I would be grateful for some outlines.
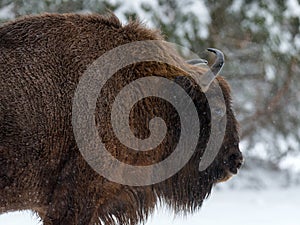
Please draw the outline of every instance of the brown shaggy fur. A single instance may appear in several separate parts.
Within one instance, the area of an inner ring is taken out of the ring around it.
[[[136,152],[126,148],[115,139],[110,122],[110,111],[115,95],[129,82],[140,77],[155,75],[173,79],[181,85],[193,99],[198,111],[201,124],[201,130],[197,149],[187,165],[179,172],[165,181],[151,186],[133,187],[114,183],[97,174],[82,157],[75,142],[72,126],[72,99],[79,80],[88,65],[104,53],[120,45],[134,41],[163,39],[158,31],[148,29],[136,21],[123,26],[114,15],[102,16],[98,15],[54,14],[45,14],[38,16],[30,16],[7,23],[0,27],[0,188],[0,213],[18,210],[30,209],[38,213],[45,225],[98,224],[126,224],[133,225],[146,220],[158,201],[164,200],[176,211],[191,212],[200,207],[203,201],[209,195],[213,184],[230,177],[228,171],[239,166],[236,162],[242,159],[238,146],[239,140],[236,121],[231,108],[230,89],[225,80],[219,76],[214,82],[220,83],[226,102],[227,114],[226,134],[219,153],[212,165],[205,171],[199,173],[198,166],[209,136],[210,128],[210,111],[204,94],[190,79],[175,68],[161,63],[147,62],[129,66],[119,71],[107,83],[103,89],[97,103],[96,118],[99,134],[109,150],[118,159],[133,165],[148,165],[160,161],[172,152],[180,135],[180,121],[175,109],[167,102],[155,97],[148,98],[135,105],[131,115],[131,127],[137,137],[144,138],[149,137],[148,121],[155,116],[163,117],[168,126],[168,134],[161,144],[154,151]]]

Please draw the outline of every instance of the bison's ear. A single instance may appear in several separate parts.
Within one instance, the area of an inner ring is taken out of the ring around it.
[[[201,86],[202,91],[205,92],[207,91],[210,85],[219,73],[221,70],[224,64],[224,55],[220,50],[212,48],[208,48],[207,50],[216,54],[216,59],[213,65],[209,68],[208,68],[207,72],[202,75],[199,79]],[[189,60],[186,62],[192,65],[207,65],[207,61],[203,59],[191,59],[193,60]]]

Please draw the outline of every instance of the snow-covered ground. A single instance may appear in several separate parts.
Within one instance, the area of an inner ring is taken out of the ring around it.
[[[300,187],[286,188],[288,189],[277,188],[265,190],[235,190],[227,189],[214,191],[209,199],[205,203],[200,211],[193,215],[173,217],[172,212],[163,207],[159,208],[146,224],[147,225],[216,225],[220,224],[225,225],[300,225]],[[29,212],[20,212],[16,213],[9,213],[0,216],[0,225],[40,225],[38,218]]]
[[[169,211],[163,210],[160,209],[149,221],[146,225],[180,225],[184,224],[189,225],[258,225],[300,225],[300,187],[296,188],[253,191],[254,190],[229,190],[215,191],[199,212],[193,215],[189,215],[184,217],[177,216],[175,219]]]

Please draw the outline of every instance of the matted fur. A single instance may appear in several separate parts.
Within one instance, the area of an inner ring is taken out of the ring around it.
[[[199,114],[201,130],[197,149],[187,165],[179,172],[165,181],[154,185],[141,187],[131,187],[111,182],[96,173],[82,157],[77,147],[72,130],[72,100],[79,80],[88,65],[104,53],[120,45],[135,41],[150,40],[164,40],[159,31],[148,29],[138,22],[132,22],[123,26],[114,15],[45,14],[36,16],[28,16],[0,26],[0,179],[0,213],[17,210],[30,209],[37,212],[46,225],[63,224],[124,224],[132,225],[145,221],[158,201],[163,200],[176,211],[191,212],[200,207],[203,201],[210,193],[212,186],[219,181],[228,178],[227,170],[235,159],[242,157],[238,148],[239,140],[236,121],[231,108],[230,88],[223,78],[219,77],[214,81],[220,84],[226,101],[227,117],[226,133],[220,152],[210,167],[204,172],[198,172],[199,163],[209,137],[210,127],[210,111],[204,94],[182,71],[165,64],[153,62],[141,63],[123,68],[109,80],[103,89],[97,103],[96,114],[96,121],[100,135],[107,148],[118,159],[133,165],[149,165],[164,159],[173,151],[180,134],[180,121],[175,109],[167,102],[155,97],[148,98],[136,104],[131,115],[131,127],[136,136],[143,138],[149,136],[148,121],[155,116],[160,116],[165,120],[168,127],[167,136],[155,150],[146,152],[135,152],[123,146],[115,139],[110,123],[110,109],[115,96],[129,82],[140,77],[156,75],[172,79],[183,87],[192,98]],[[204,73],[204,69],[198,69],[199,75]]]

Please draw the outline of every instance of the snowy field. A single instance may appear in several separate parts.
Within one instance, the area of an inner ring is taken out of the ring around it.
[[[214,191],[211,196],[198,213],[184,217],[180,216],[174,217],[170,211],[164,208],[159,208],[156,212],[148,221],[145,225],[220,225],[218,224],[227,225],[300,225],[300,187],[292,187],[294,188],[280,189],[281,188],[266,190],[234,190],[226,189],[221,191],[219,190]],[[19,212],[17,213],[9,213],[0,216],[0,225],[40,225],[37,217],[30,212]]]

